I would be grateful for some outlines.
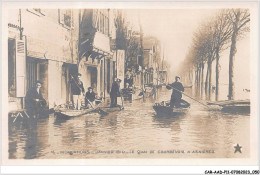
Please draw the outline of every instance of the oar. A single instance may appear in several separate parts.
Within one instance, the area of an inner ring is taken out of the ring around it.
[[[99,108],[98,113],[99,113],[103,115],[107,115],[108,113]],[[70,73],[71,79],[73,79],[73,80],[77,86],[77,87],[81,89],[76,81]],[[91,102],[86,98],[89,103],[93,109],[94,109],[94,108]],[[82,91],[82,93],[83,93],[83,92]]]
[[[99,108],[98,109],[98,113],[100,113],[102,115],[107,115],[108,113]],[[94,110],[95,109],[91,102],[86,98],[85,98],[91,106]]]
[[[166,85],[169,87],[170,87],[175,90],[190,98],[195,101],[207,107],[207,108],[211,108],[209,106],[193,98],[181,91],[177,89],[172,87],[173,86]]]

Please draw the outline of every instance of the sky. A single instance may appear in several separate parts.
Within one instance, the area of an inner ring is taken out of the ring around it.
[[[203,9],[203,10],[197,9],[199,10],[171,9],[156,10],[150,9],[152,10],[146,9],[148,10],[128,10],[128,17],[131,23],[138,25],[137,19],[140,15],[140,22],[142,25],[144,35],[151,35],[157,37],[161,42],[164,49],[165,55],[165,59],[169,61],[172,70],[176,70],[179,66],[180,63],[184,60],[189,48],[191,44],[193,34],[196,30],[199,24],[209,17],[215,14],[217,10],[207,10]]]
[[[167,60],[171,67],[171,73],[174,78],[177,74],[178,69],[180,65],[185,58],[190,46],[191,46],[192,42],[193,33],[197,30],[200,24],[214,17],[217,12],[217,9],[166,9],[161,10],[148,9],[144,10],[127,10],[127,17],[130,23],[131,23],[135,26],[139,25],[138,17],[140,17],[140,22],[142,25],[144,35],[151,35],[156,37],[160,40],[165,53],[165,60]],[[237,42],[237,52],[235,56],[234,76],[235,82],[235,87],[238,93],[236,94],[241,96],[238,98],[249,98],[247,97],[242,97],[244,92],[243,89],[250,89],[250,36],[248,32],[245,37]],[[220,84],[226,92],[228,83],[229,63],[229,49],[228,49],[221,53],[220,58]],[[215,74],[213,73],[212,78],[213,86],[215,83]],[[225,99],[228,92],[223,93],[223,99]],[[215,62],[213,62],[213,72],[215,71]],[[206,69],[203,70],[205,71],[204,76],[206,73]]]

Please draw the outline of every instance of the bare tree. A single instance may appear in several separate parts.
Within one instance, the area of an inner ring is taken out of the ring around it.
[[[186,64],[186,66],[193,67],[194,70],[195,68],[195,82],[196,94],[203,94],[204,76],[204,65],[207,61],[207,69],[205,87],[205,93],[207,94],[211,94],[211,88],[208,88],[211,86],[211,82],[212,62],[215,57],[214,58],[215,50],[214,52],[215,45],[214,38],[215,34],[213,29],[209,24],[209,22],[202,24],[198,30],[194,33],[193,38],[192,44],[190,48],[185,62],[190,62],[191,64],[192,65]]]
[[[234,97],[234,63],[235,55],[237,51],[236,45],[237,41],[245,32],[249,31],[249,25],[247,25],[250,21],[250,14],[248,9],[232,9],[228,11],[227,14],[228,19],[232,26],[232,31],[231,42],[229,60],[229,90],[228,99],[233,101]]]
[[[227,14],[227,10],[221,10],[217,15],[212,27],[214,28],[215,32],[214,40],[215,44],[216,62],[216,83],[215,100],[218,101],[219,93],[219,74],[220,64],[219,66],[220,53],[229,47],[227,44],[230,43],[230,40],[232,32],[232,26],[228,19]]]
[[[131,63],[133,62],[132,58],[136,58],[137,60],[137,57],[140,51],[141,47],[141,45],[138,37],[139,32],[133,30],[129,23],[126,20],[122,12],[123,11],[118,10],[117,13],[117,15],[115,19],[116,33],[116,49],[125,50],[125,71],[129,68],[131,67],[128,67],[133,65]]]
[[[212,26],[212,24],[211,20],[201,25],[200,33],[204,38],[202,41],[200,49],[200,52],[202,52],[205,60],[207,63],[207,69],[205,83],[205,91],[206,97],[207,95],[209,100],[211,96],[211,92],[212,74],[212,62],[214,61],[215,57],[215,47],[216,43],[215,40],[216,32]]]

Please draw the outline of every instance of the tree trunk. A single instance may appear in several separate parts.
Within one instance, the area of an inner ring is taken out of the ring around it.
[[[199,73],[198,68],[197,66],[195,73],[195,78],[196,76],[195,80],[196,78],[195,85],[196,83],[195,91],[195,95],[198,96],[198,79]]]
[[[202,63],[202,67],[201,78],[201,96],[203,96],[203,91],[204,77],[204,63]]]
[[[198,81],[198,94],[200,94],[200,90],[201,76],[201,64],[199,64],[199,68]]]
[[[236,51],[237,53],[236,47],[237,33],[239,32],[235,31],[234,31],[232,35],[231,42],[230,52],[229,61],[229,87],[228,100],[233,100],[234,98],[234,78],[233,80],[234,74],[234,62]]]
[[[196,67],[196,75],[195,73],[196,77],[196,82],[195,80],[196,84],[196,90],[198,87],[198,69]]]
[[[209,68],[209,73],[208,77],[209,75],[208,80],[209,78],[208,83],[208,96],[210,101],[211,97],[211,85],[212,71],[212,63],[210,59]]]
[[[192,82],[192,76],[191,75],[192,73],[189,69],[189,83]]]
[[[216,83],[215,96],[215,100],[218,101],[219,93],[219,48],[217,48],[216,51]]]
[[[207,64],[207,69],[205,83],[205,94],[207,97],[208,91],[208,80],[209,68],[209,64]]]

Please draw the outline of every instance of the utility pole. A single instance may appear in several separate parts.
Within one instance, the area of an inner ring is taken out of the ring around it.
[[[22,33],[23,31],[21,19],[21,9],[19,9],[19,26],[20,36],[20,40],[22,40],[23,33],[22,35]]]
[[[142,79],[141,77],[142,81],[141,80],[142,87],[143,99],[144,101],[144,72],[143,57],[143,33],[142,26],[140,20],[140,14],[138,14],[138,18],[140,30],[140,43],[141,47],[140,52],[141,61],[142,65],[141,64],[142,68],[141,75]]]
[[[78,21],[79,19],[79,23],[78,27],[79,25],[78,34],[78,54],[77,65],[79,68],[79,64],[81,57],[80,59],[81,55],[80,53],[81,43],[81,21],[82,23],[81,18],[81,9],[79,9],[79,16],[77,17],[79,17]]]

